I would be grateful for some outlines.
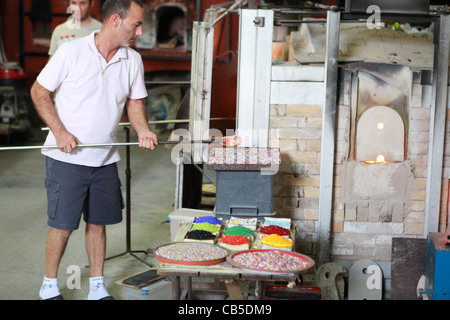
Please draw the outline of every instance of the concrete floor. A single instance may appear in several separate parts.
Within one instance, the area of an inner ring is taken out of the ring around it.
[[[44,185],[45,172],[44,157],[39,150],[0,151],[0,212],[1,216],[0,231],[1,256],[0,271],[0,300],[37,300],[45,269],[45,242],[48,229],[46,222],[46,195]],[[133,146],[131,150],[131,250],[145,250],[170,242],[170,225],[165,218],[173,211],[175,183],[175,167],[170,158],[171,151],[162,145],[152,152],[143,151]],[[80,300],[87,299],[89,289],[88,282],[89,274],[87,257],[84,244],[84,222],[82,221],[78,230],[72,233],[59,270],[59,288],[66,300]],[[131,255],[127,254],[122,256],[106,261],[104,273],[108,291],[117,299],[125,299],[123,287],[115,282],[122,279],[149,269],[147,265],[136,259]],[[123,223],[107,227],[107,258],[125,252],[126,247],[125,209]],[[78,290],[69,288],[74,275],[69,266],[79,267],[81,274],[81,286]],[[123,186],[122,190],[125,198],[125,147],[120,147],[122,161],[118,164]],[[45,136],[38,130],[34,137],[25,144],[41,145]],[[157,265],[157,260],[151,255],[135,253],[150,264]],[[125,131],[119,131],[119,142],[125,142]],[[168,138],[161,134],[160,141]]]

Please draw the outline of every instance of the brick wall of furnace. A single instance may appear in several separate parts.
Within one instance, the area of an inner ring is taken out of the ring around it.
[[[412,93],[409,114],[409,132],[407,132],[407,154],[403,165],[407,167],[411,181],[404,203],[397,207],[377,208],[366,206],[353,206],[344,201],[345,183],[345,171],[347,163],[354,160],[349,158],[350,145],[352,141],[351,132],[351,77],[348,72],[343,78],[344,84],[340,86],[339,99],[336,116],[336,135],[332,217],[331,230],[332,247],[331,248],[332,260],[353,261],[363,259],[389,262],[391,258],[391,246],[393,237],[423,237],[424,228],[430,110],[429,104],[421,102],[423,88],[420,82],[420,72],[414,72]],[[272,144],[280,146],[282,157],[282,167],[275,177],[274,184],[274,201],[275,211],[278,217],[289,217],[297,224],[296,250],[314,257],[317,253],[317,235],[319,211],[320,160],[322,125],[322,105],[271,105],[270,128],[278,131],[278,140]],[[446,138],[441,199],[440,231],[445,231],[447,216],[448,185],[450,177],[450,143]],[[449,126],[447,124],[446,137],[450,134]]]

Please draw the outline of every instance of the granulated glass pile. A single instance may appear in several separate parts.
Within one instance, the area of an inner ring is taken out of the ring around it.
[[[162,258],[175,261],[192,262],[209,261],[214,260],[226,258],[228,251],[224,249],[217,246],[212,245],[208,245],[201,243],[189,242],[183,243],[174,243],[164,246],[160,247],[155,250],[155,255],[156,255]]]
[[[233,256],[232,260],[243,267],[253,270],[260,271],[267,271],[290,272],[298,271],[303,269],[308,266],[308,261],[298,256],[289,254],[282,251],[261,250],[263,251],[251,250]]]

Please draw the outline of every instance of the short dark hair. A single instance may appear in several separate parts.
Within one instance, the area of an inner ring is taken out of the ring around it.
[[[118,14],[123,20],[127,15],[128,11],[130,8],[132,2],[136,3],[137,4],[142,8],[144,7],[141,1],[139,0],[106,0],[102,7],[102,18],[104,21],[106,20],[114,14]]]

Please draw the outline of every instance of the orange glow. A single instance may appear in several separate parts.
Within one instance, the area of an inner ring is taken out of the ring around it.
[[[363,161],[366,163],[372,164],[375,163],[384,163],[393,162],[391,161],[386,161],[384,155],[381,154],[377,156],[376,160]]]

